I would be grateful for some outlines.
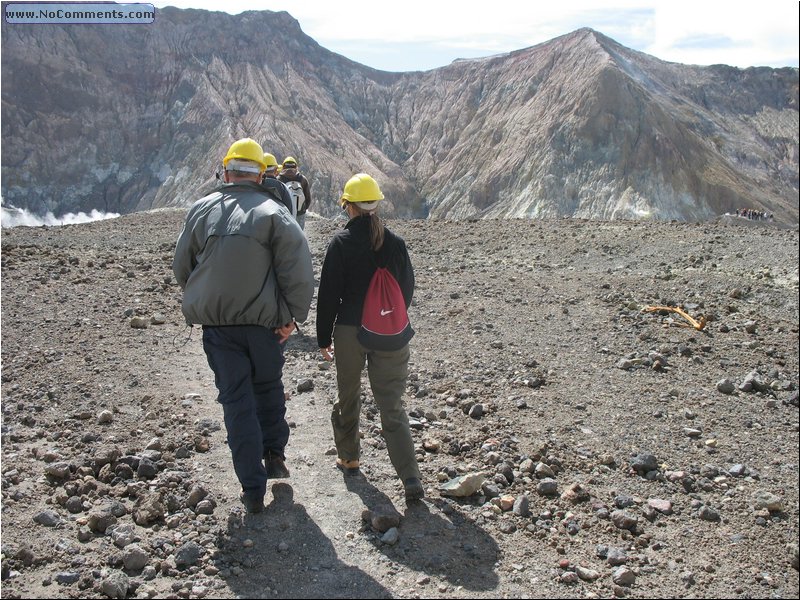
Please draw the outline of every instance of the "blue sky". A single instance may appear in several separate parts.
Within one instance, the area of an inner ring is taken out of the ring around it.
[[[405,0],[387,3],[375,0],[173,0],[153,2],[157,7],[172,6],[238,13],[247,10],[286,10],[299,21],[304,32],[328,49],[371,67],[392,71],[426,70],[446,65],[458,58],[476,58],[515,50],[538,44],[583,27],[592,27],[626,46],[668,61],[702,65],[721,63],[744,68],[750,66],[798,66],[799,24],[798,0],[765,0],[761,2],[738,2],[710,0],[562,0],[543,2],[508,0],[496,3],[473,0]]]

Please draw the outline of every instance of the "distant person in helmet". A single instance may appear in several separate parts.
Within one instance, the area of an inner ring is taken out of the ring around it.
[[[296,207],[294,203],[287,187],[277,179],[278,171],[278,164],[275,156],[269,153],[264,153],[264,160],[266,167],[262,181],[262,185],[276,194],[296,219]]]
[[[311,195],[309,182],[305,176],[300,173],[298,163],[294,157],[289,156],[284,159],[277,179],[286,185],[294,199],[294,201],[297,206],[296,215],[297,221],[301,228],[304,228],[305,220],[305,215],[311,203]]]
[[[235,472],[242,488],[240,498],[249,513],[263,512],[267,479],[289,477],[284,451],[289,437],[282,375],[284,344],[296,326],[295,320],[306,320],[314,290],[314,276],[310,252],[305,235],[286,209],[260,183],[266,166],[262,147],[247,137],[234,143],[223,160],[225,184],[190,207],[176,246],[173,269],[177,281],[183,290],[182,310],[188,324],[203,325],[203,346],[217,386]]]
[[[345,186],[340,203],[350,219],[344,229],[336,234],[328,247],[321,272],[317,306],[317,340],[324,360],[332,361],[335,353],[338,390],[338,400],[334,405],[331,418],[338,457],[336,465],[347,475],[358,474],[360,466],[359,420],[361,400],[361,374],[366,363],[373,396],[380,411],[382,430],[391,462],[403,484],[407,501],[422,499],[424,493],[407,415],[402,398],[406,387],[410,350],[407,343],[397,351],[369,351],[359,342],[358,334],[366,292],[378,265],[386,266],[400,285],[407,308],[411,302],[415,284],[414,271],[403,239],[386,228],[377,213],[379,203],[384,197],[376,181],[369,175],[361,173],[352,177]]]

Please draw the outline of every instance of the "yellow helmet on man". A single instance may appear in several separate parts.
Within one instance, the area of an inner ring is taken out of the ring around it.
[[[278,165],[276,158],[273,154],[269,153],[264,153],[263,157],[266,168],[268,169],[272,167],[277,167]]]
[[[223,160],[224,167],[228,170],[235,170],[249,172],[262,172],[266,167],[263,149],[256,141],[250,138],[244,138],[236,141],[232,144]],[[248,167],[239,161],[246,161],[253,162],[259,165],[260,171],[254,171],[252,167]],[[233,166],[233,169],[228,169],[228,165],[232,160],[236,161]]]
[[[340,200],[340,205],[344,206],[345,202],[357,203],[362,210],[370,211],[377,207],[378,202],[385,198],[379,187],[377,182],[369,175],[365,173],[359,173],[351,177],[345,185],[343,193]]]

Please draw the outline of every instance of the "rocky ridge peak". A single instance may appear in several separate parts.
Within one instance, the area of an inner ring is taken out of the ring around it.
[[[335,199],[352,172],[369,171],[385,187],[387,215],[445,218],[572,217],[701,220],[743,207],[765,210],[792,224],[798,221],[798,70],[693,66],[668,63],[626,48],[594,29],[583,28],[537,46],[479,60],[460,61],[427,72],[389,73],[365,67],[320,47],[288,12],[252,11],[238,15],[165,8],[152,27],[91,28],[87,26],[24,28],[2,23],[3,199],[9,203],[39,213],[97,209],[122,213],[190,203],[214,185],[213,174],[227,146],[238,137],[252,136],[276,156],[296,155],[313,186],[315,210],[324,215],[337,214]]]

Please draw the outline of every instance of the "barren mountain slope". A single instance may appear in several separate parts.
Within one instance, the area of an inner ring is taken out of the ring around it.
[[[330,217],[339,211],[333,199],[352,174],[363,170],[376,176],[386,188],[388,215],[439,218],[572,217],[607,219],[703,220],[740,208],[764,209],[792,226],[798,222],[798,69],[703,67],[668,63],[629,49],[590,29],[581,29],[530,48],[483,59],[460,61],[428,72],[388,73],[365,67],[329,51],[303,33],[297,21],[286,12],[254,11],[239,15],[167,8],[160,10],[154,25],[99,27],[86,25],[26,27],[2,23],[3,198],[6,203],[38,213],[97,209],[122,213],[190,203],[210,183],[227,146],[238,137],[251,136],[280,158],[293,154],[312,183],[315,210]]]
[[[285,375],[292,434],[287,450],[291,479],[271,483],[265,514],[243,517],[211,376],[196,329],[188,341],[169,264],[185,212],[170,209],[77,226],[2,230],[2,596],[11,597],[360,597],[793,597],[798,590],[798,233],[736,218],[702,225],[562,220],[390,221],[408,243],[418,281],[411,317],[415,327],[407,402],[428,498],[407,507],[385,451],[375,406],[367,391],[362,416],[364,476],[346,479],[334,468],[329,413],[335,393],[335,372],[320,365],[312,318],[287,345]],[[317,270],[332,232],[342,223],[313,217],[306,226]],[[481,473],[486,478],[476,495],[446,497],[438,486],[452,477]],[[702,332],[685,327],[680,315],[642,312],[643,305],[677,304],[710,320]],[[391,506],[401,516],[396,531],[383,532],[392,523]]]

